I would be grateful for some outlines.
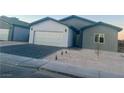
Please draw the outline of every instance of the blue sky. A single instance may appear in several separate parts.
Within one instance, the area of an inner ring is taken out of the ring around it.
[[[78,16],[86,18],[96,21],[101,21],[113,24],[120,26],[124,26],[124,15],[80,15]],[[29,22],[33,22],[34,21],[48,16],[48,15],[8,15],[10,16],[20,18],[18,19],[23,20]],[[69,16],[67,15],[49,15],[50,18],[51,17],[56,19],[60,19]]]
[[[95,21],[101,21],[109,23],[120,27],[124,29],[124,19],[124,15],[78,15],[81,17],[89,19]],[[37,20],[48,16],[48,15],[6,15],[11,17],[15,17],[19,18],[19,19],[30,23]],[[49,17],[56,18],[54,19],[59,19],[69,16],[67,15],[49,15]],[[120,33],[119,32],[119,36],[120,40],[122,37],[124,40],[124,30]]]

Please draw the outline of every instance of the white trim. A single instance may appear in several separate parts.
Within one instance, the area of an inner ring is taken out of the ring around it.
[[[101,44],[105,44],[105,34],[104,33],[94,33],[94,37],[93,41],[95,44],[99,44],[97,43]],[[100,43],[100,36],[102,35],[104,39],[104,42],[102,43]],[[98,42],[95,42],[95,38],[97,34],[99,34]]]

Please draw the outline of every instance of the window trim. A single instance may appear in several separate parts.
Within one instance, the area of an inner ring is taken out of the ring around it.
[[[95,33],[94,35],[94,39],[93,40],[95,44],[101,44],[105,44],[105,34],[103,33]],[[104,42],[102,43],[100,41],[100,37],[103,36],[104,40]],[[98,42],[95,41],[96,35],[98,34],[99,35],[98,40]]]

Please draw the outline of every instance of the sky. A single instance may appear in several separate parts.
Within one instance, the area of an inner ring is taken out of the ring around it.
[[[119,31],[118,39],[120,40],[124,40],[124,19],[124,15],[78,15],[78,16],[92,20],[98,22],[100,21],[115,25],[115,26],[119,26],[119,27],[123,28],[123,29],[120,33]],[[51,17],[57,19],[61,19],[68,16],[69,15],[6,15],[10,17],[15,17],[19,18],[19,19],[30,23],[39,19],[46,17]]]

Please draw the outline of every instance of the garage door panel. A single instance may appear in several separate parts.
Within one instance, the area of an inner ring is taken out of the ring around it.
[[[64,32],[58,32],[60,33],[56,32],[38,32],[36,31],[34,35],[34,44],[48,45],[52,46],[56,46],[61,45],[64,39]]]
[[[0,40],[8,40],[9,33],[9,29],[0,29]]]
[[[53,37],[58,38],[63,38],[64,33],[63,32],[59,33],[55,32],[35,32],[35,34],[37,37],[41,37],[42,36],[44,38],[55,38]]]

